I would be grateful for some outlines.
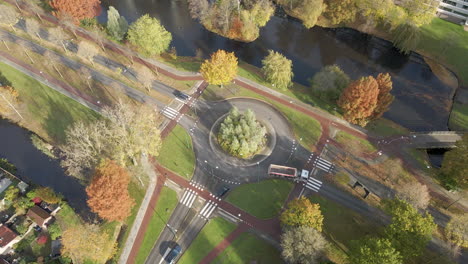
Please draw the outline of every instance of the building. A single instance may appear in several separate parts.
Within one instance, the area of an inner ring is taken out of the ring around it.
[[[18,242],[21,238],[13,231],[11,229],[4,225],[0,225],[0,255],[6,253],[11,249],[14,244]]]
[[[437,9],[437,15],[442,18],[456,23],[465,24],[465,26],[468,26],[468,0],[440,0],[439,5]]]
[[[46,228],[46,225],[52,218],[51,214],[50,214],[45,210],[37,205],[35,205],[35,206],[29,209],[27,213],[27,216],[32,220],[39,226],[42,228]]]

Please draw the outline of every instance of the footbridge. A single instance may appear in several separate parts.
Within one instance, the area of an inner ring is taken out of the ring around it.
[[[451,148],[455,147],[455,143],[461,139],[463,135],[468,132],[454,131],[432,131],[430,132],[415,132],[410,134],[408,139],[409,147],[414,148],[426,149],[445,148]]]

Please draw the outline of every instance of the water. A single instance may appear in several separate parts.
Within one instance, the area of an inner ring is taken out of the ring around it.
[[[66,198],[69,203],[81,216],[89,216],[89,209],[86,203],[86,194],[83,185],[76,179],[65,175],[63,170],[60,165],[59,161],[51,159],[33,146],[30,140],[30,132],[14,124],[0,118],[0,158],[5,158],[17,167],[17,176],[26,182],[32,182],[39,185],[51,187],[56,192],[60,193]]]
[[[442,165],[444,154],[450,149],[428,149],[427,152],[429,159],[429,160],[433,167],[440,168]]]
[[[294,80],[305,85],[309,85],[308,79],[326,65],[337,64],[348,74],[353,78],[368,75],[376,75],[381,72],[388,72],[392,75],[394,84],[393,94],[397,98],[384,116],[414,131],[441,130],[447,130],[447,123],[452,102],[452,89],[445,85],[435,76],[424,62],[421,57],[415,54],[410,56],[400,54],[389,42],[349,29],[327,29],[316,27],[309,29],[304,28],[299,22],[291,19],[279,17],[273,17],[261,31],[258,39],[251,43],[244,43],[228,39],[208,31],[200,24],[190,17],[185,0],[101,0],[105,10],[98,19],[103,23],[106,19],[106,11],[109,5],[115,6],[124,17],[130,22],[147,13],[159,19],[166,28],[173,36],[172,44],[180,56],[194,56],[197,49],[201,50],[205,56],[219,49],[234,51],[240,59],[256,66],[261,66],[261,61],[270,49],[278,51],[293,61],[295,75]]]

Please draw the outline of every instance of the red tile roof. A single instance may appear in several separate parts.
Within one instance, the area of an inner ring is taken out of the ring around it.
[[[5,246],[9,243],[15,238],[17,237],[17,234],[15,233],[5,225],[1,225],[0,228],[0,247],[4,247]]]

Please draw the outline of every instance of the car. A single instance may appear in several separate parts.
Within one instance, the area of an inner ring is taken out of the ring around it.
[[[166,254],[165,261],[166,261],[170,264],[174,264],[177,257],[181,252],[182,250],[180,246],[181,245],[176,244],[170,251],[167,255]]]
[[[218,192],[217,195],[220,199],[221,198],[230,190],[230,188],[225,186],[226,187],[222,187],[224,188]]]
[[[186,100],[190,98],[188,95],[178,90],[174,90],[173,94],[177,97],[183,100]]]

